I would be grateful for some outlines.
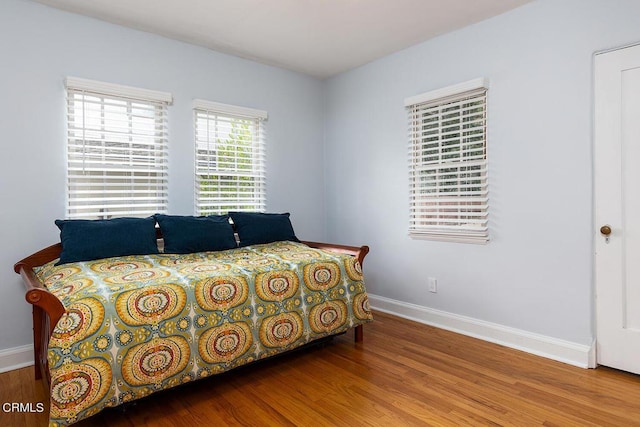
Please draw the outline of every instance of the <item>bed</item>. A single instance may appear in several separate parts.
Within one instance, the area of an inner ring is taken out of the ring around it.
[[[164,227],[162,222],[184,220],[193,224],[196,217],[165,217],[153,229],[153,239],[165,244],[165,250],[104,257],[99,242],[87,238],[87,229],[80,233],[90,251],[99,250],[86,260],[68,259],[70,229],[77,223],[61,222],[61,242],[37,252],[15,264],[14,270],[22,276],[26,289],[26,300],[33,305],[34,351],[36,378],[46,381],[50,392],[50,426],[68,425],[89,417],[104,409],[147,396],[155,392],[223,372],[300,347],[314,341],[354,329],[355,341],[363,341],[362,325],[372,320],[361,267],[369,248],[298,241],[294,234],[277,232],[265,242],[241,227],[243,220],[237,219],[234,247],[200,251],[198,244],[184,244],[183,234],[202,242],[202,228]],[[110,231],[102,236],[116,240],[125,238]]]

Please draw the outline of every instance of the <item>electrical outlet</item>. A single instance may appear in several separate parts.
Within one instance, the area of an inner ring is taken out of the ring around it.
[[[428,280],[428,288],[429,292],[436,293],[437,293],[437,279],[432,277],[429,277]]]

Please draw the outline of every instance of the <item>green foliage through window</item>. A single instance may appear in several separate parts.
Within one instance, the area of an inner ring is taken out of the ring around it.
[[[250,211],[264,211],[265,186],[264,177],[263,132],[261,120],[236,117],[206,111],[196,110],[196,210],[199,215],[222,214],[231,210]]]

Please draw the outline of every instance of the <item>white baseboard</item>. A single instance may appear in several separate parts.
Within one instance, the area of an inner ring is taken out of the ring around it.
[[[32,365],[34,364],[33,345],[26,345],[23,346],[0,350],[0,373],[2,373]]]
[[[369,294],[370,305],[373,309],[443,329],[491,342],[583,368],[592,368],[596,367],[595,358],[595,345],[584,345],[517,329],[439,310]]]

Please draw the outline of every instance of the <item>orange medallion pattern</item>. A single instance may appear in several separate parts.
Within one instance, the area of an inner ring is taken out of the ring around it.
[[[115,305],[116,311],[120,319],[128,325],[137,326],[151,324],[156,324],[160,321],[170,319],[180,314],[186,305],[187,295],[183,288],[174,284],[167,284],[155,286],[151,285],[138,289],[124,292],[117,297]]]
[[[43,282],[44,286],[48,288],[60,283],[64,283],[70,279],[74,275],[82,271],[81,268],[69,266],[70,265],[61,265],[63,266],[43,268],[44,271],[48,272],[54,269],[53,273],[47,275]]]
[[[257,296],[266,301],[282,301],[296,295],[299,288],[299,281],[295,272],[287,270],[281,271],[273,271],[257,274],[255,282]]]
[[[104,278],[105,282],[112,284],[136,284],[142,282],[150,282],[156,280],[160,280],[169,276],[171,272],[157,268],[146,268],[144,269],[136,269],[129,271],[124,274],[119,274]]]
[[[264,319],[260,328],[260,339],[263,345],[271,348],[286,347],[292,344],[300,338],[303,332],[303,322],[301,316],[294,312],[284,313]]]
[[[172,260],[174,265],[183,265],[180,271],[183,274],[189,275],[193,274],[214,273],[227,271],[232,267],[228,264],[218,263],[203,263],[202,260],[197,260],[200,262],[196,264],[190,263],[182,263],[178,260]],[[170,266],[172,265],[167,262],[165,265]]]
[[[358,319],[365,320],[372,320],[373,318],[369,303],[368,295],[365,293],[360,293],[355,296],[353,300],[353,310],[354,314]]]
[[[181,336],[171,336],[164,338],[156,338],[148,342],[133,347],[129,350],[124,358],[122,365],[122,377],[130,385],[135,386],[154,385],[181,372],[185,368],[189,361],[190,355],[190,347],[188,341]]]
[[[93,281],[90,279],[80,279],[76,280],[71,280],[65,281],[64,285],[60,287],[59,295],[63,296],[70,295],[74,295],[79,293],[83,289],[92,285]]]
[[[333,301],[327,301],[313,307],[310,311],[309,320],[309,324],[312,330],[317,333],[328,333],[337,330],[345,324],[347,315],[347,305],[342,301],[337,300]]]
[[[119,260],[114,260],[110,260],[103,262],[97,262],[92,264],[90,268],[94,271],[98,273],[126,273],[135,270],[148,269],[152,268],[152,264],[136,260],[129,260],[125,261]]]
[[[221,277],[210,278],[200,281],[196,284],[196,299],[199,306],[203,309],[208,311],[221,310],[226,310],[241,304],[246,301],[248,294],[248,284],[244,277],[237,276],[225,276]]]
[[[85,298],[71,304],[58,322],[53,332],[51,339],[53,345],[59,345],[65,342],[81,340],[92,335],[99,329],[103,322],[105,314],[103,305],[96,298]]]
[[[361,265],[359,261],[354,257],[349,257],[344,260],[345,269],[349,278],[354,281],[363,281],[363,275]]]
[[[66,420],[74,420],[80,412],[94,405],[104,398],[111,386],[112,380],[112,370],[110,364],[101,358],[89,358],[80,363],[65,364],[62,369],[57,370],[51,379],[51,418],[60,418]]]
[[[198,341],[198,350],[200,355],[205,362],[212,364],[232,362],[246,353],[253,343],[251,330],[247,324],[242,322],[230,323],[217,327],[206,330],[200,337]]]
[[[319,262],[304,266],[304,280],[307,287],[312,290],[317,291],[324,291],[332,288],[338,284],[341,277],[340,272],[340,268],[335,262]]]

